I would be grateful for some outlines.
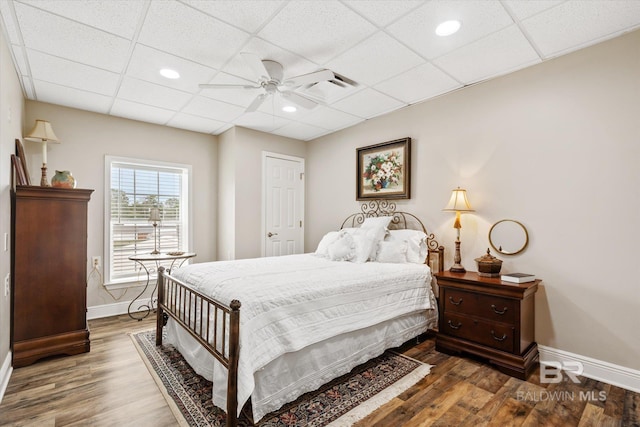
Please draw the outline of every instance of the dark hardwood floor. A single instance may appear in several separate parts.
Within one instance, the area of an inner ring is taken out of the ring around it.
[[[433,365],[431,373],[411,388],[359,422],[358,427],[435,426],[640,426],[640,394],[585,378],[577,385],[567,379],[557,384],[540,384],[538,370],[526,382],[509,377],[476,360],[446,355],[435,351],[434,339],[430,337],[416,345],[415,341],[404,345],[400,350],[406,355]],[[150,317],[139,323],[125,315],[90,321],[91,339],[91,352],[75,356],[50,359],[14,371],[0,407],[0,426],[176,426],[177,422],[133,345],[128,333],[153,328],[155,319]]]

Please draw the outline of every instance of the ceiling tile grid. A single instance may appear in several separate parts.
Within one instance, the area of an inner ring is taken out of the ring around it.
[[[0,0],[1,23],[26,98],[214,135],[237,125],[306,141],[468,85],[490,79],[640,28],[640,0],[464,0],[117,0]],[[282,79],[260,81],[255,68],[242,53],[252,53],[261,59],[279,62],[283,68]],[[336,74],[334,79],[296,87],[284,86],[282,80],[326,69]],[[295,112],[282,112],[286,100],[282,92],[293,91],[315,109],[299,106]],[[451,18],[461,21],[461,29],[449,37],[435,35],[436,25]],[[272,93],[253,113],[245,111],[259,94]],[[167,79],[158,73],[164,67],[180,72],[180,79]],[[200,88],[199,84],[254,86],[258,89],[231,87]]]

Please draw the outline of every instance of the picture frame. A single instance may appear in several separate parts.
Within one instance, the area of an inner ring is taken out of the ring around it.
[[[25,155],[24,150],[22,143],[19,139],[15,139],[15,148],[16,154],[20,161],[26,182],[27,183],[23,185],[31,185],[30,175],[28,169]]]
[[[22,165],[20,160],[16,155],[12,154],[11,159],[16,178],[16,185],[29,185],[27,184],[26,183],[26,179]]]
[[[356,175],[356,200],[381,199],[410,199],[410,191],[411,139],[410,137],[395,140],[359,148],[356,149],[357,160]]]

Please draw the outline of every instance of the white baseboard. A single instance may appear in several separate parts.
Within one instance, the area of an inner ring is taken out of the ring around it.
[[[545,362],[578,362],[582,364],[583,368],[582,376],[603,382],[635,392],[640,393],[640,371],[581,355],[541,345],[538,346],[540,357],[540,363],[545,365]]]
[[[0,402],[2,401],[8,385],[13,369],[11,364],[12,358],[12,353],[10,350],[5,358],[5,359],[0,367]]]
[[[96,306],[92,306],[88,307],[87,314],[87,318],[88,320],[101,318],[120,315],[128,313],[128,308],[131,301],[124,301],[115,303]],[[134,303],[134,307],[131,307],[136,309],[142,305],[148,305],[150,302],[150,298],[141,298]]]

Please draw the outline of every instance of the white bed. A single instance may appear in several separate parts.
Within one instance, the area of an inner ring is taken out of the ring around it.
[[[443,249],[412,214],[383,211],[351,220],[361,228],[350,227],[326,234],[313,254],[194,264],[160,275],[156,344],[162,344],[162,328],[167,316],[166,341],[177,348],[196,372],[214,382],[212,399],[215,405],[227,409],[228,424],[234,426],[243,406],[251,410],[250,416],[256,421],[290,401],[349,371],[356,366],[435,327],[438,317],[430,266],[442,269]],[[407,230],[407,218],[416,219],[419,225],[418,231]]]
[[[175,271],[172,276],[188,284],[198,291],[226,304],[235,299],[242,301],[242,315],[240,319],[240,357],[238,369],[238,403],[241,408],[251,396],[254,421],[336,377],[348,372],[354,367],[434,327],[437,323],[437,307],[431,285],[431,273],[427,264],[361,263],[333,261],[310,254],[197,264]],[[167,341],[177,348],[196,372],[217,384],[227,384],[227,370],[188,333],[173,321],[167,326]],[[214,387],[213,403],[222,408],[226,407],[226,387]]]

